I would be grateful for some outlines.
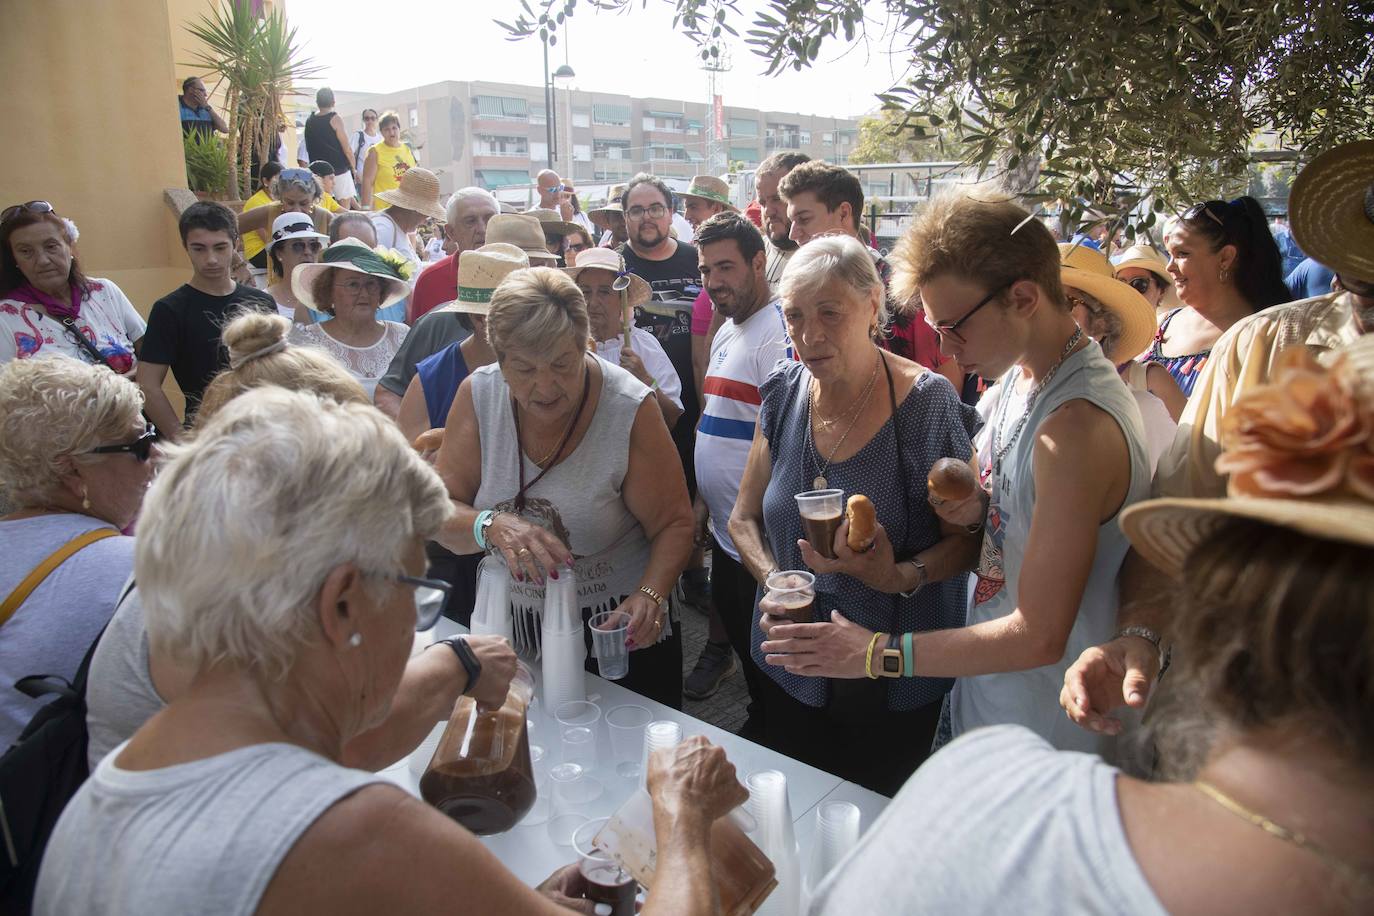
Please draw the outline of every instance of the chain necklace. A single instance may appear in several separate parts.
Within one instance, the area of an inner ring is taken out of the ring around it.
[[[1063,349],[1058,359],[1028,394],[1024,410],[1005,443],[998,445],[999,433],[1007,412],[1011,398],[1011,390],[1004,391],[999,407],[998,419],[993,431],[994,471],[1000,479],[1003,459],[1015,443],[1033,410],[1038,397],[1053,379],[1060,368],[1083,338],[1084,334],[1081,328],[1076,328]],[[1007,382],[1008,390],[1012,382]]]
[[[808,405],[814,416],[817,423],[822,430],[827,430],[841,420],[849,416],[851,412],[858,412],[867,401],[876,382],[877,372],[881,359],[875,363],[873,372],[867,385],[854,407],[831,420],[824,419],[814,407],[814,382],[808,385]]]
[[[839,439],[831,449],[813,482],[813,489],[818,490],[828,489],[826,473],[835,455],[856,424],[871,396],[878,368],[875,364],[874,373],[848,425]],[[812,411],[812,389],[808,384],[808,395],[806,425],[806,435],[810,453],[814,453],[819,461],[819,452],[816,448],[811,429]],[[879,363],[882,364],[882,356],[879,352]]]

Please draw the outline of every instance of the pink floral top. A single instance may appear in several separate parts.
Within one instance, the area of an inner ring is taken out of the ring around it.
[[[35,306],[12,299],[0,297],[0,363],[42,355],[63,354],[90,363],[96,362],[86,349],[78,344],[72,335],[78,332],[91,342],[111,368],[123,375],[132,377],[137,363],[133,345],[142,338],[147,324],[120,289],[108,279],[91,279],[90,288],[82,301],[80,314],[72,331]]]

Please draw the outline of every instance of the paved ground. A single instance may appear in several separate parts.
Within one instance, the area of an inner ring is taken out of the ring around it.
[[[723,681],[718,691],[707,699],[700,701],[684,698],[684,712],[731,732],[737,732],[744,722],[748,696],[745,682],[737,661],[735,672]],[[683,637],[683,675],[685,679],[693,669],[706,642],[708,627],[706,614],[692,605],[683,605],[680,613]]]

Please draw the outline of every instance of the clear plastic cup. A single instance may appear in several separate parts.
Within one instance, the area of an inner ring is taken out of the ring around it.
[[[661,749],[674,747],[682,741],[682,731],[679,723],[669,720],[657,720],[651,722],[645,727],[644,734],[643,753],[640,760],[641,774],[641,785],[647,777],[649,759],[654,752]]]
[[[593,643],[593,651],[598,663],[600,676],[606,679],[619,679],[628,675],[629,663],[629,650],[626,643],[631,616],[626,612],[616,609],[596,613],[590,620]]]
[[[815,574],[805,570],[789,570],[777,572],[768,577],[765,583],[768,599],[780,607],[772,612],[778,616],[784,616],[796,623],[807,623],[814,622],[815,584]]]
[[[549,763],[545,749],[541,746],[531,744],[530,749],[533,776],[536,788],[536,801],[524,818],[520,821],[520,826],[535,826],[547,823],[550,814],[551,806],[549,795],[550,787],[548,772]]]
[[[588,770],[596,766],[597,759],[597,746],[595,733],[589,728],[582,726],[563,728],[561,738],[562,762],[577,764]]]
[[[636,778],[642,773],[641,758],[643,753],[645,728],[652,719],[652,712],[646,707],[633,704],[627,704],[610,709],[605,716],[609,732],[611,748],[615,762],[616,774],[626,778]]]
[[[837,489],[824,489],[798,493],[795,497],[807,541],[821,555],[830,559],[836,558],[833,548],[834,537],[844,517],[844,491]]]
[[[836,801],[818,805],[815,836],[813,840],[811,859],[806,873],[804,891],[811,894],[843,858],[858,843],[861,823],[861,810],[851,802]]]
[[[564,763],[550,768],[549,779],[551,790],[551,809],[547,825],[547,833],[551,841],[560,846],[571,846],[575,832],[589,819],[589,802],[585,775],[582,766],[570,763]]]
[[[639,887],[633,875],[609,854],[593,845],[593,840],[609,821],[606,816],[587,821],[574,832],[572,846],[578,857],[579,870],[586,883],[586,898],[595,904],[594,912],[608,916],[632,916],[636,911],[635,900]]]

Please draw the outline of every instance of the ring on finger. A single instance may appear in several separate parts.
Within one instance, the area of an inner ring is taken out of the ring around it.
[[[526,547],[522,547],[516,552],[520,555],[527,555],[531,553],[530,549]]]

